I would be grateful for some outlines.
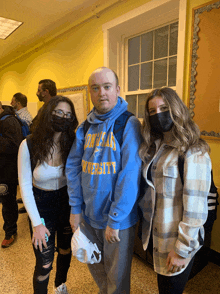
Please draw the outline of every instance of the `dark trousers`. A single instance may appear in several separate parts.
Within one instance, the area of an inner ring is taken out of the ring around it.
[[[186,269],[180,274],[173,276],[168,276],[157,274],[157,278],[158,284],[159,294],[182,294],[190,275],[195,258],[195,255],[191,260]],[[151,256],[153,257],[153,241],[152,232],[151,234],[147,250],[149,251]]]
[[[8,186],[8,191],[3,195],[1,195],[2,205],[2,214],[4,222],[3,229],[5,232],[5,237],[11,237],[12,235],[17,233],[17,229],[18,211],[18,205],[16,201],[17,189],[17,184],[10,183],[6,185]]]
[[[47,288],[49,280],[49,274],[52,268],[52,264],[54,259],[55,245],[55,237],[57,240],[57,247],[65,250],[70,249],[71,245],[72,232],[71,227],[69,222],[70,212],[69,200],[67,192],[67,187],[64,187],[58,190],[52,191],[44,191],[33,187],[33,190],[37,207],[41,218],[44,218],[45,224],[51,235],[50,236],[47,243],[47,249],[43,247],[43,251],[41,252],[33,246],[34,251],[36,259],[36,263],[33,281],[34,290],[34,294],[47,294]],[[58,253],[57,262],[57,267],[55,283],[56,287],[66,282],[67,274],[69,268],[71,257],[71,251],[69,254],[65,255]],[[45,268],[45,266],[50,264],[49,268]],[[31,230],[31,236],[32,234],[32,228]]]
[[[189,277],[193,264],[195,256],[192,259],[185,270],[180,274],[173,276],[165,276],[158,274],[157,277],[158,282],[159,294],[182,294]]]

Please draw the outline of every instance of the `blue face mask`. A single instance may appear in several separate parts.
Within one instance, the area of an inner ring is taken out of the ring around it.
[[[173,122],[171,118],[170,113],[169,111],[164,111],[166,112],[161,112],[157,114],[150,116],[149,117],[149,121],[151,128],[152,131],[156,133],[162,133],[167,132],[171,130],[173,126]]]

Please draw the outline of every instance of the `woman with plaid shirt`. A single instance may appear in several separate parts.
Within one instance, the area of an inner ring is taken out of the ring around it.
[[[201,248],[204,238],[204,231],[203,224],[205,223],[208,213],[207,196],[210,188],[211,180],[211,161],[209,155],[209,147],[207,143],[200,138],[200,132],[198,126],[192,121],[188,110],[175,91],[170,88],[162,88],[151,91],[147,99],[145,109],[145,115],[143,123],[142,132],[144,140],[140,148],[140,155],[143,161],[143,175],[148,185],[144,196],[139,203],[143,213],[142,241],[145,250],[148,248],[153,251],[154,268],[158,275],[158,286],[160,294],[182,294],[189,276],[193,263],[195,253]],[[184,156],[184,187],[182,184],[178,167],[178,160],[179,156]]]

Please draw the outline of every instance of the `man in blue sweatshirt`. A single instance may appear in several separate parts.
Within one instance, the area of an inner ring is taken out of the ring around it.
[[[115,120],[123,113],[127,110],[127,102],[119,96],[120,90],[117,76],[113,71],[108,68],[103,67],[95,70],[91,75],[89,79],[89,86],[92,102],[94,107],[87,117],[90,126],[85,134],[84,122],[79,127],[76,133],[76,139],[72,147],[67,160],[66,171],[70,201],[71,211],[70,221],[73,232],[76,230],[79,224],[83,219],[92,234],[97,245],[102,254],[102,259],[100,263],[87,265],[102,294],[125,293],[130,293],[130,275],[134,241],[135,235],[135,226],[138,220],[137,205],[138,194],[141,170],[141,161],[138,154],[138,150],[141,143],[140,125],[139,121],[135,116],[131,116],[127,122],[123,134],[122,144],[120,145],[114,135],[114,128]]]

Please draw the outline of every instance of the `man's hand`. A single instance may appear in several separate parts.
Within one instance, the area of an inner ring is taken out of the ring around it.
[[[108,243],[111,243],[120,242],[119,235],[119,229],[113,229],[108,226],[107,225],[105,233],[105,237]]]
[[[73,233],[76,231],[79,225],[82,220],[82,216],[81,213],[79,214],[70,214],[70,220],[69,220],[72,230]]]
[[[168,273],[169,272],[173,272],[172,273],[178,272],[183,268],[185,267],[187,259],[182,257],[176,253],[175,253],[174,249],[173,251],[172,249],[168,255],[166,264]]]

